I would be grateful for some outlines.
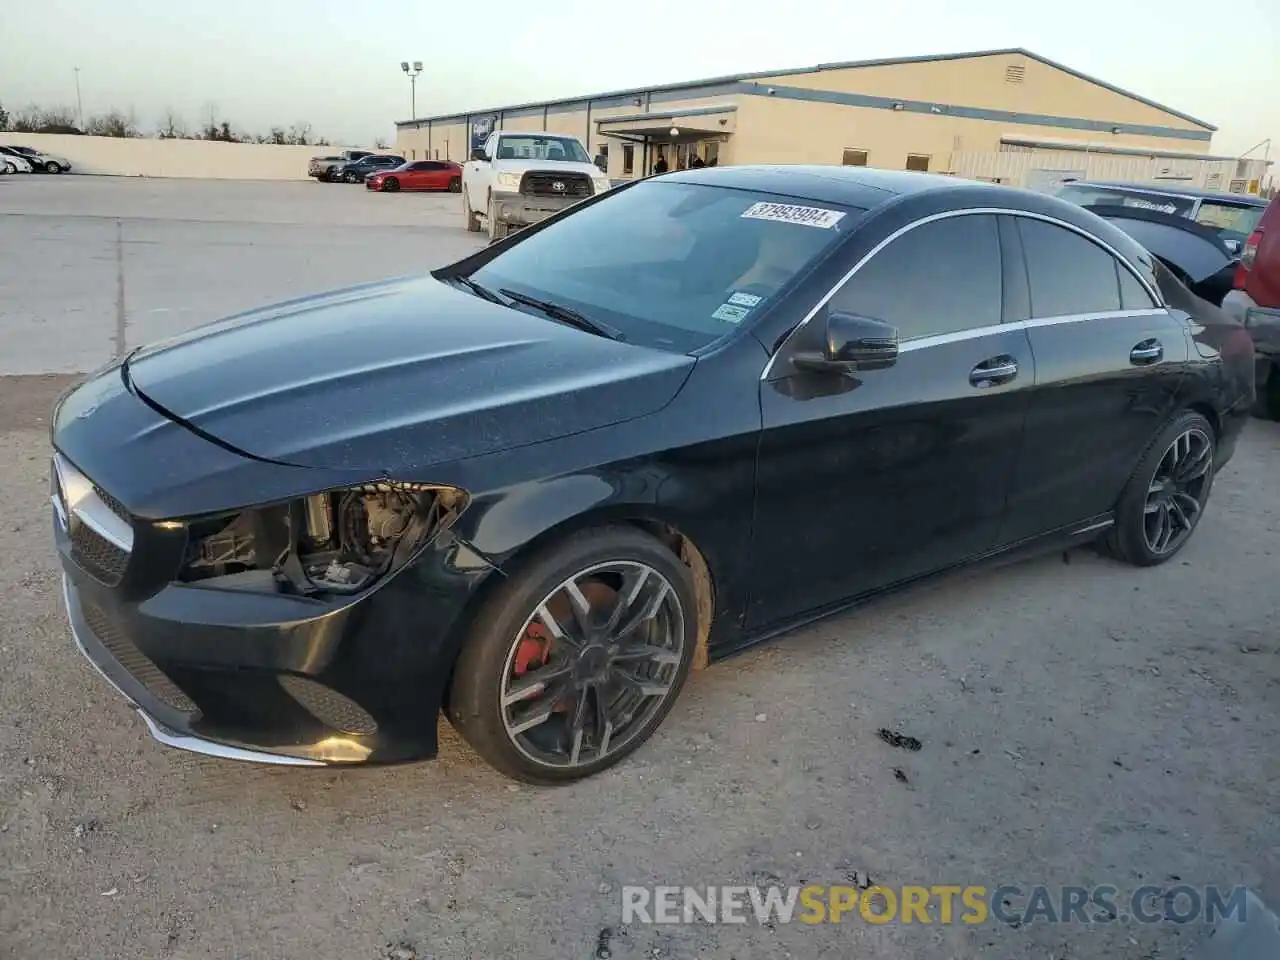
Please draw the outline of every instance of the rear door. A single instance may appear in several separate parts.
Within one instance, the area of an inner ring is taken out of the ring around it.
[[[915,223],[863,263],[809,323],[824,323],[828,309],[886,321],[897,329],[900,353],[894,366],[846,377],[792,370],[789,363],[775,363],[761,386],[762,427],[748,628],[760,627],[952,565],[990,550],[996,539],[1023,429],[1025,401],[1036,369],[1023,326],[1003,324],[1005,291],[1000,240],[994,215],[966,213]]]
[[[1164,421],[1173,413],[1191,349],[1186,327],[1159,303],[1148,285],[1129,264],[1088,234],[1060,222],[1020,216],[1007,219],[1004,234],[1018,238],[1029,287],[1028,335],[1036,360],[1036,380],[1027,411],[1026,433],[1009,498],[1008,512],[1000,539],[1006,544],[1094,519],[1112,510],[1141,453]]]

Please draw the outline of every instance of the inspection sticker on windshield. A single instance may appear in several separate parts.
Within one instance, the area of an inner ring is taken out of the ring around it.
[[[728,299],[728,303],[749,308],[756,306],[761,302],[762,297],[757,295],[739,292],[733,292]]]
[[[813,207],[767,202],[757,202],[741,214],[741,218],[768,220],[803,225],[825,229],[832,229],[844,216],[845,212]]]
[[[745,307],[735,305],[728,303],[724,303],[713,312],[712,317],[715,319],[726,321],[734,324],[738,324],[748,315],[749,309]]]

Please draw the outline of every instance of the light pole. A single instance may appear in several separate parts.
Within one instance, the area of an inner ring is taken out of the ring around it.
[[[411,119],[416,119],[416,80],[418,76],[423,70],[423,65],[422,61],[413,61],[412,64],[407,61],[402,61],[400,65],[402,70],[409,78],[411,85]]]
[[[84,127],[83,112],[80,83],[79,79],[80,69],[77,65],[74,69],[77,98],[77,104],[78,126],[83,131]]]

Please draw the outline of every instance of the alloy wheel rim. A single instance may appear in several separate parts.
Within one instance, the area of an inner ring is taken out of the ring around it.
[[[503,670],[499,701],[506,735],[521,754],[540,766],[568,769],[594,763],[623,751],[644,729],[672,695],[684,652],[685,614],[675,589],[663,574],[643,562],[627,560],[596,564],[567,578],[539,602],[512,641]]]
[[[1180,547],[1194,529],[1202,512],[1213,463],[1213,443],[1201,428],[1193,427],[1177,435],[1162,456],[1149,483],[1143,518],[1143,534],[1147,546],[1155,555],[1166,555]]]

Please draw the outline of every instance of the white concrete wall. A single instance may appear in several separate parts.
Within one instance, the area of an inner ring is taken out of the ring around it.
[[[0,133],[0,143],[27,146],[66,158],[75,173],[125,176],[249,180],[301,180],[307,178],[307,163],[312,156],[338,153],[343,148],[335,147],[230,143],[196,140],[129,139],[70,135],[13,133]]]

